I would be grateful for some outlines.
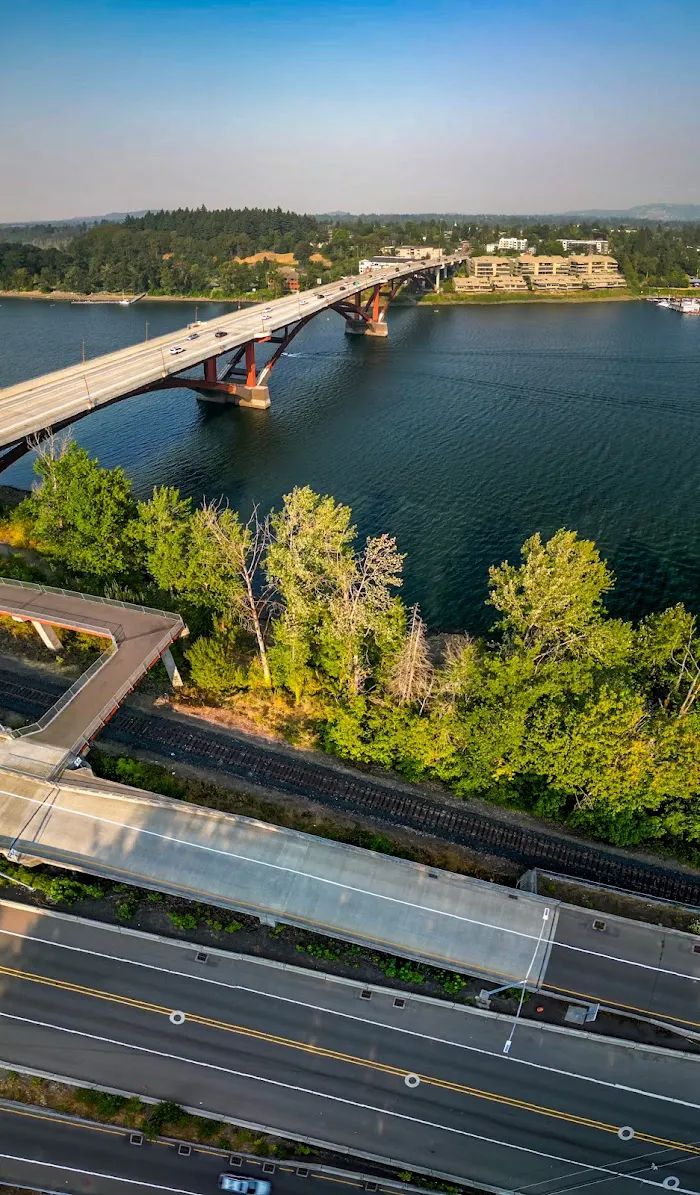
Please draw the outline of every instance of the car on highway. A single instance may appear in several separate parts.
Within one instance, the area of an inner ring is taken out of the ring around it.
[[[185,351],[183,347],[178,345],[170,347],[170,354],[175,355],[182,353]]]
[[[268,1195],[271,1191],[271,1184],[267,1181],[248,1177],[232,1173],[224,1172],[219,1176],[218,1185],[221,1190],[233,1192],[237,1195]]]
[[[228,335],[227,331],[222,330],[218,330],[220,331],[215,332],[215,338],[222,338]]]
[[[325,298],[325,294],[321,293],[315,293],[315,297],[321,299]]]
[[[197,332],[193,332],[188,335],[187,339],[189,340],[193,340],[198,338],[198,334]]]
[[[338,289],[341,291],[345,291],[346,289],[346,287],[341,285]]]

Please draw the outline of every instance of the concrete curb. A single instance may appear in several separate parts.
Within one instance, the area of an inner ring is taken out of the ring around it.
[[[181,1105],[185,1113],[205,1119],[211,1119],[264,1134],[298,1142],[351,1157],[356,1157],[396,1169],[404,1169],[408,1166],[404,1161],[360,1150],[354,1151],[317,1138],[282,1131],[272,1126],[242,1120],[187,1105]],[[37,1077],[53,1082],[58,1082],[71,1087],[92,1089],[129,1098],[137,1098],[147,1104],[157,1105],[160,1101],[152,1097],[122,1089],[83,1082],[53,1073],[6,1063],[0,1059],[0,1069]],[[307,1167],[330,1175],[349,1174],[355,1178],[360,1177],[367,1181],[391,1185],[397,1190],[426,1194],[424,1190],[395,1180],[378,1180],[376,1175],[359,1175],[355,1172],[347,1172],[328,1167],[315,1167],[309,1162]],[[412,1165],[410,1171],[463,1187],[477,1188],[471,1179],[465,1177]],[[479,1184],[477,1189],[493,1195],[516,1195],[507,1189]],[[196,1146],[191,1142],[193,1149],[199,1148],[221,1153],[226,1157],[231,1156],[229,1151],[219,1151],[209,1146]],[[259,1161],[269,1160],[277,1165],[281,1164],[280,1159],[267,1159],[254,1155],[239,1155]],[[100,1123],[56,1113],[63,1118],[89,1124]],[[12,1101],[0,1101],[0,1107],[4,1104],[12,1104],[17,1107],[25,1106]],[[177,1139],[169,1138],[159,1139],[177,1143]],[[305,1161],[297,1164],[307,1166]]]

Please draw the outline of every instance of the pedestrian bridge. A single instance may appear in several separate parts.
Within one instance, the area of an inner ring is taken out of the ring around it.
[[[393,298],[410,281],[418,278],[439,289],[441,279],[467,258],[462,253],[431,261],[403,261],[273,301],[250,307],[48,374],[0,390],[0,451],[0,471],[13,463],[47,435],[60,430],[96,410],[130,397],[163,388],[192,389],[205,400],[259,408],[270,406],[268,382],[272,370],[292,339],[320,312],[333,309],[344,319],[347,333],[379,338],[387,336],[386,311]],[[262,345],[273,345],[273,350],[261,367],[256,359],[256,349]]]

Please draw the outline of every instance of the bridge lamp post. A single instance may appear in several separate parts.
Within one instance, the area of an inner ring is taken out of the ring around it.
[[[538,936],[530,963],[525,976],[521,983],[521,991],[519,1003],[509,1036],[503,1047],[502,1053],[505,1055],[509,1054],[511,1047],[516,1027],[519,1020],[525,997],[528,981],[537,958],[544,933],[546,924],[549,920],[550,910],[548,906],[543,911],[542,920]]]

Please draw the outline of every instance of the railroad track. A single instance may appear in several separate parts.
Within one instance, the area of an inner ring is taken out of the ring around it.
[[[207,729],[125,707],[121,707],[102,736],[118,743],[232,775],[260,786],[307,797],[332,808],[369,817],[386,826],[402,826],[515,862],[525,869],[536,867],[690,905],[700,905],[700,875],[633,860],[601,847],[580,843],[444,804],[425,795],[396,788],[360,774],[343,775],[335,769]],[[49,678],[28,679],[0,669],[0,705],[29,717],[38,717],[67,687]]]

